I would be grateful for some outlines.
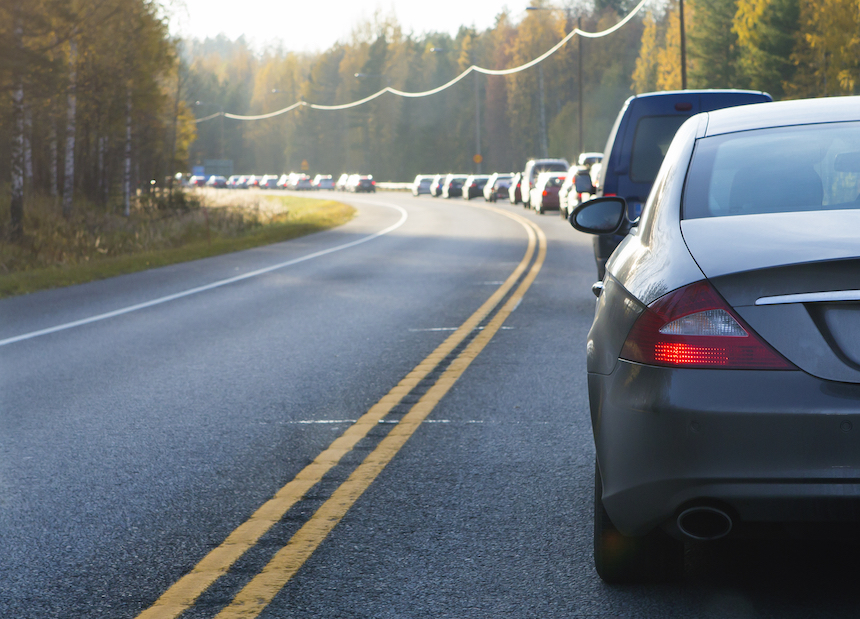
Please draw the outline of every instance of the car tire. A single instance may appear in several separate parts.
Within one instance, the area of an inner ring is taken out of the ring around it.
[[[596,463],[595,469],[594,522],[594,561],[596,570],[601,579],[608,584],[630,584],[679,580],[683,574],[684,552],[684,543],[674,539],[658,528],[642,537],[626,536],[619,532],[610,519],[602,503],[602,484],[599,469]]]

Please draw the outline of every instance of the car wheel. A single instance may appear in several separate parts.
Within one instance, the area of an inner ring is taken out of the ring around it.
[[[594,520],[594,559],[596,571],[602,580],[610,584],[625,584],[679,580],[683,573],[684,543],[670,537],[659,528],[644,536],[634,537],[621,534],[612,523],[602,503],[602,483],[597,463],[595,469]]]

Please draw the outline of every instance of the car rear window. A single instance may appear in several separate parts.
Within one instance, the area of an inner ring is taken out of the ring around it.
[[[810,125],[743,132],[701,139],[697,143],[685,191],[683,214],[684,219],[738,215],[860,208],[860,122]]]
[[[563,163],[552,163],[550,164],[542,164],[539,166],[535,166],[532,175],[536,178],[539,173],[546,172],[555,172],[562,171],[566,172],[569,167]]]
[[[635,129],[630,168],[630,178],[633,182],[642,183],[653,183],[664,157],[673,138],[678,129],[689,116],[683,115],[670,115],[666,116],[650,116],[640,118]]]

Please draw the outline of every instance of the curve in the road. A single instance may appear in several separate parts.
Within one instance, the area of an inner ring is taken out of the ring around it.
[[[546,253],[546,239],[541,229],[521,216],[491,207],[479,206],[515,220],[523,226],[530,238],[524,257],[504,283],[451,335],[363,416],[241,525],[218,547],[214,549],[189,572],[172,586],[151,606],[139,615],[137,619],[168,619],[177,617],[194,605],[197,598],[219,578],[276,523],[298,501],[396,406],[453,351],[475,333],[481,323],[496,311],[488,324],[472,339],[419,400],[349,477],[276,555],[261,573],[251,580],[218,617],[222,619],[238,617],[256,617],[293,576],[393,457],[407,441],[502,326],[507,317],[515,310],[542,267]]]
[[[256,270],[243,274],[148,301],[78,320],[0,340],[0,347],[14,343],[70,329],[130,313],[214,289],[255,277],[306,261],[350,248],[367,242],[389,233],[401,227],[409,217],[406,210],[400,206],[378,202],[367,202],[374,205],[392,208],[400,212],[401,216],[396,223],[382,230],[357,240],[304,256]]]

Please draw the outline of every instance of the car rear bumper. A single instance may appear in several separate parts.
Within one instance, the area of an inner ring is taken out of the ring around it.
[[[799,371],[752,371],[669,369],[619,361],[610,375],[588,374],[589,392],[596,448],[604,487],[603,502],[614,524],[625,534],[636,535],[673,522],[680,511],[694,505],[719,505],[742,523],[763,523],[860,521],[860,384],[835,383],[821,380]]]

